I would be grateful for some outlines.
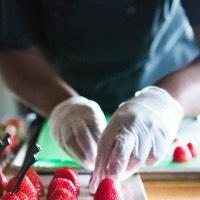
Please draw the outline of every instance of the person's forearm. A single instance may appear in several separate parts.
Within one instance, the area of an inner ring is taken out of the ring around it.
[[[72,96],[78,95],[75,91],[62,80],[51,68],[48,63],[42,55],[35,53],[30,50],[17,51],[0,52],[0,73],[2,77],[8,88],[12,91],[24,102],[31,107],[44,116],[48,117],[54,107],[60,102]]]
[[[200,55],[196,60],[189,65],[187,66],[183,69],[175,72],[165,77],[156,83],[156,85],[166,90],[182,105],[184,112],[185,117],[189,117],[198,115],[200,112]]]

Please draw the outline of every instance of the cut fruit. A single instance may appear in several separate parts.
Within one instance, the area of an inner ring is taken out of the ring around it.
[[[199,155],[199,151],[198,146],[194,141],[191,141],[187,143],[187,147],[188,147],[192,155],[192,157],[197,157]]]
[[[113,179],[107,178],[106,178],[102,180],[99,185],[95,194],[94,199],[95,200],[120,200],[120,196],[118,191],[117,188],[117,187]]]
[[[173,161],[178,162],[185,163],[183,162],[188,162],[192,159],[192,155],[188,148],[186,147],[188,146],[177,146],[174,151],[173,157]]]

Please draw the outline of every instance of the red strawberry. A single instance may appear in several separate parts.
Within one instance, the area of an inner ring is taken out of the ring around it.
[[[7,192],[4,196],[2,200],[20,200],[16,194],[12,194],[9,192]]]
[[[20,191],[14,194],[9,193],[11,192],[7,192],[3,198],[3,200],[29,200],[29,199],[26,194]]]
[[[38,200],[38,195],[36,190],[31,182],[27,176],[25,176],[22,181],[20,186],[19,190],[27,195],[27,197],[33,200]],[[15,177],[11,179],[8,184],[6,190],[9,192],[11,192],[13,189],[16,183],[16,177]]]
[[[104,178],[106,179],[103,179],[99,185],[94,197],[94,200],[120,200],[120,196],[117,190],[116,184],[115,184],[113,180],[109,178]]]
[[[26,132],[27,132],[26,126],[23,120],[19,118],[13,118],[7,121],[6,126],[11,126],[9,125],[15,126],[16,130],[17,128],[16,132],[18,133],[18,137],[20,135],[22,137],[24,137]]]
[[[188,143],[187,146],[189,149],[192,155],[192,157],[197,157],[199,154],[199,150],[197,144],[193,141],[192,141]]]
[[[30,180],[33,185],[38,193],[39,196],[43,196],[44,194],[44,186],[40,178],[35,169],[31,168],[26,172],[26,175]]]
[[[191,152],[189,150],[186,146],[177,146],[174,151],[173,157],[173,161],[178,162],[189,162],[192,158]]]
[[[49,197],[46,199],[50,199],[49,198],[54,191],[59,188],[64,188],[68,190],[72,195],[72,196],[77,197],[77,192],[75,187],[71,181],[67,179],[61,178],[56,178],[58,179],[53,179],[50,184],[48,188],[48,193],[47,197]]]
[[[16,193],[16,194],[19,199],[20,200],[29,200],[28,196],[24,193],[20,191]]]
[[[70,193],[67,189],[63,188],[58,188],[50,195],[49,200],[77,200],[77,198]]]
[[[24,126],[24,123],[22,119],[18,118],[13,118],[9,120],[8,120],[6,124],[8,125],[12,125],[18,127]]]
[[[65,167],[66,168],[61,168],[56,170],[54,174],[54,178],[65,178],[71,180],[72,182],[75,186],[77,190],[77,195],[79,195],[80,191],[80,186],[78,182],[78,177],[77,173],[74,169]]]
[[[3,173],[0,171],[0,198],[3,194],[3,190],[4,191],[7,185],[7,180]]]

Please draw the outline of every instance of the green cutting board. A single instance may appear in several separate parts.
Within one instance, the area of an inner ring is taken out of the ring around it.
[[[40,136],[38,140],[38,144],[42,147],[42,151],[38,154],[38,160],[35,164],[36,169],[37,168],[55,168],[67,166],[78,168],[80,168],[80,165],[73,159],[62,150],[56,142],[49,134],[49,127],[47,123],[45,123],[41,131],[41,132]],[[173,150],[176,144],[173,144],[170,149],[168,153],[163,160],[163,161],[156,165],[151,167],[146,167],[140,171],[145,172],[154,172],[159,171],[163,172],[168,171],[166,172],[173,171],[180,171],[184,172],[189,171],[200,171],[200,157],[198,157],[187,163],[180,163],[172,162],[172,158]],[[188,137],[192,138],[197,141],[198,144],[200,148],[200,144],[199,136],[200,132],[200,125],[197,121],[192,119],[189,119],[182,122],[180,129],[178,133],[179,134],[182,141],[187,141]],[[110,116],[107,116],[107,120],[109,121]]]
[[[34,165],[34,167],[39,168],[57,168],[67,166],[76,168],[80,168],[80,167],[79,163],[78,163],[65,152],[63,150],[58,144],[52,137],[49,133],[49,126],[47,122],[45,122],[41,130],[41,132],[37,143],[41,146],[42,150],[42,151],[37,154],[38,160]],[[109,121],[111,116],[107,115],[106,118],[107,121]]]

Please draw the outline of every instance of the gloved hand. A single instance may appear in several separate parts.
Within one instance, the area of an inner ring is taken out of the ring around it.
[[[94,165],[97,152],[97,143],[106,125],[106,120],[104,115],[101,109],[97,103],[80,96],[76,96],[69,99],[61,103],[55,107],[50,116],[49,120],[52,132],[52,134],[55,138],[60,144],[63,149],[75,159],[80,162],[83,167],[90,170],[94,170]]]
[[[145,87],[142,91],[136,93],[135,97],[132,98],[126,102],[122,103],[113,115],[110,122],[106,128],[99,142],[95,168],[89,187],[91,192],[95,192],[100,181],[105,177],[109,177],[120,180],[127,178],[138,170],[143,164],[152,164],[161,160],[166,152],[168,151],[170,145],[175,137],[180,122],[183,116],[183,111],[179,103],[174,99],[163,89],[153,86]]]

